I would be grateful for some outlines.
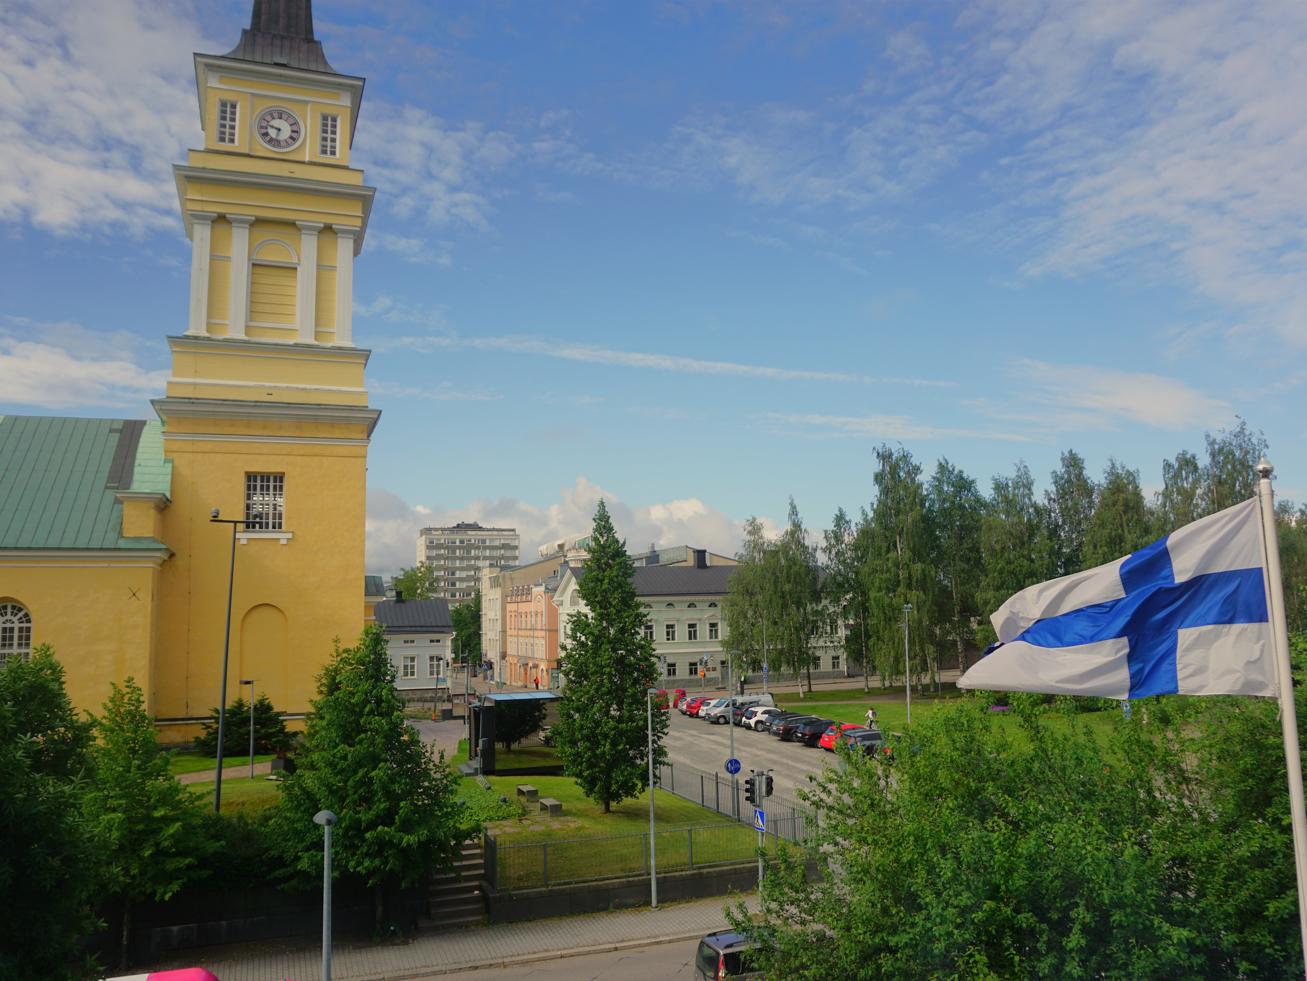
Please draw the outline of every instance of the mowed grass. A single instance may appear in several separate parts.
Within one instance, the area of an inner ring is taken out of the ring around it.
[[[561,762],[554,748],[535,742],[528,741],[515,745],[511,751],[504,751],[501,745],[497,745],[495,751],[495,761],[496,769],[505,769],[552,766],[560,766]]]
[[[248,777],[225,778],[222,783],[222,809],[224,813],[242,811],[248,814],[264,810],[275,805],[279,799],[280,791],[279,783],[257,775],[254,779]],[[214,792],[214,781],[186,784],[186,789],[201,803],[211,804]]]
[[[175,751],[168,754],[169,772],[175,775],[216,770],[216,757],[187,752]],[[248,753],[236,756],[224,755],[224,768],[242,765],[248,765],[249,757]],[[255,763],[267,762],[275,757],[271,754],[255,754]]]

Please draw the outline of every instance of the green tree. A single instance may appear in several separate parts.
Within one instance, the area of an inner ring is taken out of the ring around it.
[[[983,561],[981,546],[981,524],[984,511],[984,501],[974,480],[945,459],[941,459],[926,488],[925,508],[931,546],[931,563],[935,569],[938,581],[935,627],[943,647],[956,650],[959,666],[966,670],[965,653],[966,645],[974,640],[972,622],[978,616],[977,593]]]
[[[1036,497],[1032,475],[1025,463],[1019,463],[1011,476],[998,475],[992,478],[991,491],[981,523],[981,546],[985,561],[978,592],[980,616],[977,641],[983,647],[995,639],[988,616],[1015,592],[1056,575],[1056,559],[1045,511]]]
[[[858,664],[862,671],[864,692],[868,690],[870,673],[866,625],[869,613],[867,595],[862,587],[861,570],[865,562],[866,536],[860,533],[867,520],[866,511],[862,516],[862,525],[855,525],[841,506],[833,517],[831,528],[823,533],[826,577],[822,588],[826,603],[838,616],[845,627],[844,650],[849,661]]]
[[[1204,513],[1213,513],[1255,496],[1257,489],[1256,465],[1267,452],[1268,445],[1263,433],[1251,431],[1243,419],[1239,419],[1237,426],[1231,430],[1221,430],[1215,435],[1208,433],[1205,437],[1207,460],[1203,467],[1203,477],[1206,499]]]
[[[644,634],[646,615],[635,594],[632,563],[616,533],[603,500],[596,508],[588,556],[578,587],[586,608],[571,618],[568,641],[561,646],[560,667],[566,683],[557,723],[551,731],[566,772],[575,779],[582,791],[609,813],[612,805],[642,792],[647,786],[648,749],[646,731],[647,689],[657,686],[659,675],[653,644]],[[663,741],[668,726],[667,712],[653,712],[655,763],[665,760]]]
[[[374,891],[375,930],[380,934],[396,926],[389,901],[397,887],[408,886],[451,864],[461,841],[456,778],[442,757],[435,759],[414,728],[407,725],[382,629],[374,625],[365,629],[356,647],[338,649],[321,674],[296,771],[284,780],[282,798],[271,820],[284,846],[290,871],[306,884],[321,878],[322,830],[312,817],[325,808],[338,816],[333,832],[333,874],[355,874]]]
[[[167,760],[156,743],[154,723],[146,711],[143,692],[130,676],[121,687],[113,683],[96,726],[99,741],[91,748],[92,778],[85,800],[85,812],[96,839],[102,895],[120,899],[122,906],[120,929],[120,966],[126,967],[133,907],[143,900],[166,900],[196,875],[197,858],[203,846],[199,838],[199,814],[194,800],[169,771]]]
[[[1110,562],[1129,554],[1153,540],[1155,527],[1148,512],[1140,485],[1138,472],[1124,467],[1115,460],[1110,460],[1104,474],[1096,505],[1085,536],[1084,557],[1087,566],[1091,567]]]
[[[273,753],[290,748],[292,738],[286,727],[283,714],[276,709],[267,694],[261,694],[254,702],[255,753]],[[248,753],[250,725],[249,705],[241,696],[227,708],[224,732],[224,759]],[[197,753],[217,757],[218,708],[210,710],[210,718],[203,723],[201,734],[196,740],[195,747]]]
[[[408,599],[427,599],[435,597],[440,590],[436,568],[424,560],[414,567],[402,569],[400,573],[392,579],[392,586],[398,596]]]
[[[869,640],[881,677],[904,677],[903,627],[905,604],[911,604],[909,623],[910,653],[905,682],[910,683],[927,665],[932,679],[937,678],[936,652],[929,629],[937,600],[938,579],[932,561],[932,545],[925,507],[925,493],[921,478],[921,467],[907,450],[883,445],[876,450],[878,466],[875,476],[876,498],[870,515],[869,546],[863,571],[863,587],[869,598]]]
[[[1045,500],[1055,553],[1057,575],[1067,575],[1085,568],[1084,556],[1085,540],[1095,509],[1098,489],[1093,480],[1087,475],[1083,458],[1073,450],[1061,454],[1059,469],[1051,473],[1051,485],[1045,496]]]
[[[514,745],[520,742],[539,730],[544,722],[546,711],[546,703],[539,701],[501,701],[495,707],[495,739],[507,751],[511,751]]]
[[[1158,538],[1194,521],[1207,513],[1202,469],[1197,457],[1189,451],[1180,451],[1174,459],[1164,461],[1162,467],[1163,485],[1157,496],[1156,509],[1159,525],[1156,530]]]
[[[765,615],[767,611],[768,573],[764,566],[770,545],[761,522],[754,516],[745,521],[743,548],[736,556],[738,562],[728,581],[727,593],[722,602],[723,632],[721,639],[722,650],[730,660],[732,677],[738,677],[746,670],[757,671],[765,662]]]
[[[770,578],[769,609],[764,615],[768,624],[769,645],[774,645],[778,666],[805,677],[808,693],[812,690],[811,669],[814,659],[813,642],[832,630],[832,622],[823,607],[816,548],[810,543],[795,501],[790,498],[786,528],[763,562]]]
[[[1279,540],[1287,623],[1291,633],[1307,632],[1307,506],[1297,508],[1290,501],[1279,501],[1276,506],[1277,536]]]
[[[481,595],[478,590],[471,599],[451,607],[450,613],[455,635],[454,650],[462,662],[481,663],[481,624],[482,606]]]
[[[81,806],[89,726],[78,718],[66,694],[63,669],[47,646],[35,648],[28,661],[13,659],[0,670],[0,843],[0,981],[24,981],[31,978],[70,979],[91,976],[89,965],[77,963],[80,944],[97,923],[91,905],[96,857]]]

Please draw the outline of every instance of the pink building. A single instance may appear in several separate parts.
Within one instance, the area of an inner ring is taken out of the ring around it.
[[[505,599],[505,618],[506,674],[503,680],[508,684],[534,689],[549,689],[551,680],[551,671],[558,668],[558,610],[551,600],[558,581],[555,576],[541,583],[509,587]]]

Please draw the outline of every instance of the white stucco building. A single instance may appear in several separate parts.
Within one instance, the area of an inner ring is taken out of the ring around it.
[[[407,697],[418,699],[434,698],[438,690],[448,687],[453,630],[448,601],[442,598],[421,600],[385,600],[377,603],[374,611],[376,622],[384,629],[390,660],[395,670],[397,688]]]

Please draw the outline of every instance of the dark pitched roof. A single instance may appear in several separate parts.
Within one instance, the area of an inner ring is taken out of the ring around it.
[[[224,57],[235,59],[336,74],[325,58],[321,43],[314,38],[312,19],[311,0],[254,0],[250,27],[242,30],[240,43]]]
[[[633,581],[637,596],[709,595],[726,594],[730,577],[738,567],[734,566],[713,566],[705,567],[679,566],[650,566],[634,568]],[[573,576],[578,582],[584,578],[585,567],[571,568]]]
[[[167,495],[170,491],[171,463],[163,458],[162,432],[160,423],[128,420],[24,416],[0,416],[0,549],[156,549],[165,547],[154,538],[122,538],[122,505],[116,495],[125,492]]]
[[[453,628],[448,601],[442,597],[422,600],[384,600],[377,603],[375,609],[375,620],[389,632],[423,632]]]

